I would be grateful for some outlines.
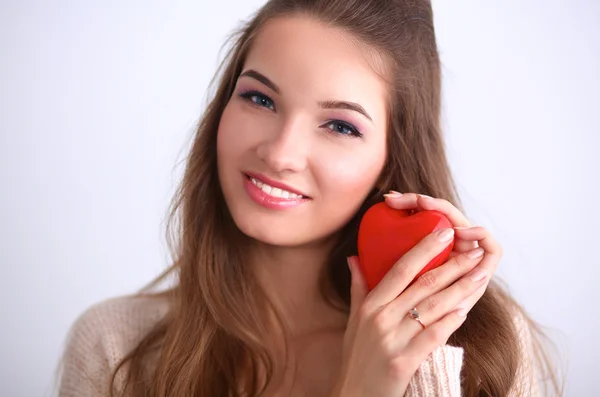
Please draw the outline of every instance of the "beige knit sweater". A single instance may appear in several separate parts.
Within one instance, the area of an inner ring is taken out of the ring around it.
[[[166,302],[154,298],[142,297],[118,297],[101,302],[89,308],[77,319],[69,333],[63,358],[61,362],[61,374],[59,384],[59,397],[99,397],[108,395],[109,378],[118,363],[168,310]],[[420,367],[411,380],[405,397],[422,397],[426,396],[453,397],[461,397],[460,380],[460,373],[463,361],[463,352],[461,348],[446,345],[435,350]],[[514,391],[510,396],[538,396],[538,392],[533,387],[530,362],[526,359],[524,364],[520,369]],[[522,320],[517,322],[520,330],[522,345],[526,353],[530,347],[530,337]],[[117,386],[123,379],[117,378]]]

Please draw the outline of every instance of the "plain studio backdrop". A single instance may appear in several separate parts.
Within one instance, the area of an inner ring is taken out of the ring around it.
[[[164,235],[164,215],[182,170],[180,165],[205,102],[208,84],[223,53],[219,51],[228,33],[262,4],[260,0],[198,1],[180,0],[60,1],[2,1],[0,8],[0,243],[1,285],[0,396],[51,396],[54,373],[68,328],[87,307],[101,300],[137,290],[169,264]],[[597,390],[600,316],[598,200],[600,125],[600,3],[594,0],[519,1],[439,0],[433,2],[444,80],[444,124],[449,156],[468,214],[473,221],[491,229],[506,250],[498,272],[527,311],[547,328],[562,352],[567,370],[567,396],[583,396]]]

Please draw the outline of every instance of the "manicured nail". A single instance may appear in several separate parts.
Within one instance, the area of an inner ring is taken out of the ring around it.
[[[471,259],[474,259],[480,257],[484,254],[484,249],[480,247],[478,247],[468,252],[467,253],[467,257]]]
[[[419,194],[420,197],[426,199],[426,200],[429,199],[433,199],[432,197],[427,195],[421,194]]]
[[[384,197],[389,198],[398,198],[402,196],[402,193],[390,190],[390,192],[386,194],[384,194]]]
[[[437,236],[440,242],[444,243],[450,241],[452,238],[454,234],[454,230],[451,228],[447,228],[449,229],[443,229],[437,232]]]
[[[473,271],[470,276],[471,280],[476,282],[479,281],[480,281],[485,278],[487,274],[484,270],[479,269],[474,271]]]

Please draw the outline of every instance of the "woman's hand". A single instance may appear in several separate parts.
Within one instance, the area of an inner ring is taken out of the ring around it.
[[[501,255],[500,247],[482,227],[469,228],[469,224],[459,211],[442,200],[418,198],[414,196],[411,207],[397,199],[390,206],[406,209],[414,208],[416,203],[419,208],[439,210],[448,216],[454,224],[464,225],[467,229],[447,229],[430,234],[401,258],[374,289],[369,293],[356,257],[349,258],[349,265],[352,273],[351,310],[344,341],[343,362],[339,378],[333,391],[333,396],[348,397],[358,396],[393,397],[404,395],[411,378],[428,355],[439,346],[444,345],[453,332],[464,322],[466,314],[479,298],[496,268]],[[457,253],[441,266],[424,274],[411,286],[407,287],[418,272],[447,246],[456,232]],[[422,325],[408,314],[415,306],[419,312]],[[410,202],[412,196],[408,195],[405,199]]]
[[[491,238],[485,229],[477,226],[473,227],[470,221],[452,204],[446,200],[442,199],[434,198],[424,195],[413,193],[402,194],[393,191],[385,195],[385,202],[392,208],[402,210],[412,210],[416,211],[425,210],[435,210],[444,214],[450,221],[453,225],[456,232],[455,239],[455,243],[450,258],[478,247],[478,240],[482,240],[486,238]],[[485,292],[489,283],[489,279],[481,288],[460,306],[470,310]],[[490,269],[492,275],[496,270],[497,266],[502,255],[502,248],[494,241],[494,251],[485,253],[486,257],[493,256],[496,260],[492,262],[494,267]]]

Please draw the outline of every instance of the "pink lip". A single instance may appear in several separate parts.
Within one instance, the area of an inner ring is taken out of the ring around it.
[[[243,177],[245,190],[253,201],[258,204],[269,209],[280,210],[284,210],[296,207],[310,200],[304,197],[293,199],[287,199],[270,196],[264,192],[255,185],[252,182],[245,174]],[[263,180],[266,184],[271,184],[267,182]]]
[[[273,180],[261,174],[249,172],[244,173],[249,176],[269,185],[272,187],[279,188],[295,194],[303,196],[306,198],[309,196],[289,186],[279,182]]]

